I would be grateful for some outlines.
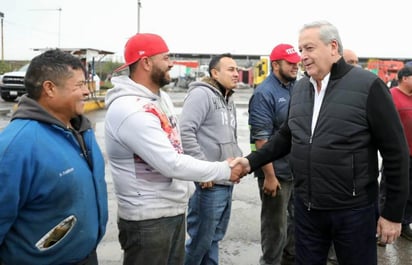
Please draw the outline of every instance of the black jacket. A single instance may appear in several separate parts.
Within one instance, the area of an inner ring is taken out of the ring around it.
[[[387,188],[388,197],[382,216],[397,223],[401,221],[408,193],[408,176],[409,156],[407,144],[399,118],[387,87],[376,75],[360,68],[350,66],[341,59],[333,65],[314,133],[311,136],[311,127],[314,98],[314,89],[307,76],[300,79],[294,88],[291,100],[288,121],[274,138],[262,148],[247,157],[253,170],[290,152],[291,167],[295,178],[295,193],[304,201],[308,208],[328,210],[333,209],[346,209],[360,207],[377,202],[378,186],[378,149],[382,156],[385,174],[390,175]]]

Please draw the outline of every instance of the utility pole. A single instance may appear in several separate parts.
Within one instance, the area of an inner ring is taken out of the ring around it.
[[[140,33],[140,8],[142,7],[141,5],[141,1],[139,0],[137,0],[137,33]]]
[[[3,25],[4,13],[0,12],[1,26],[1,60],[4,61],[4,46],[3,31]]]

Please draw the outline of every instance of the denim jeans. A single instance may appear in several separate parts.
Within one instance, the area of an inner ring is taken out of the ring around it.
[[[378,210],[375,203],[364,207],[340,210],[317,210],[312,208],[310,212],[296,194],[295,197],[295,235],[296,265],[311,265],[326,264],[329,250],[332,242],[334,246],[337,258],[339,264],[364,265],[377,265],[377,260],[376,228],[377,226]]]
[[[258,178],[259,193],[262,202],[261,211],[261,241],[262,255],[259,262],[260,265],[265,265],[294,264],[294,258],[295,254],[294,245],[294,218],[293,195],[293,181],[283,181],[279,179],[282,189],[277,191],[277,195],[274,197],[264,194],[262,188],[263,188],[264,178]]]
[[[231,209],[233,186],[215,185],[209,189],[203,189],[196,183],[196,191],[190,199],[189,204],[187,220],[187,230],[189,237],[186,243],[186,248],[185,265],[217,265],[219,262],[219,241],[223,239],[227,229],[229,221]]]
[[[119,241],[121,246],[124,251],[123,265],[139,265],[143,264],[148,265],[182,265],[184,260],[185,225],[185,214],[169,217],[165,217],[157,219],[138,221],[129,221],[121,219],[118,220],[119,236]]]

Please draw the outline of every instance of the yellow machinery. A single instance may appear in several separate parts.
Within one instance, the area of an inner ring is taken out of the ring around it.
[[[261,57],[261,59],[254,65],[253,70],[253,87],[255,88],[268,76],[270,69],[269,64],[270,62],[268,57]]]

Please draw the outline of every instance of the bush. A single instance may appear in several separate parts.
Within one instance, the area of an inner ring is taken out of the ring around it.
[[[9,63],[3,62],[5,61],[0,61],[0,74],[4,74],[4,73],[13,71],[13,66]]]

